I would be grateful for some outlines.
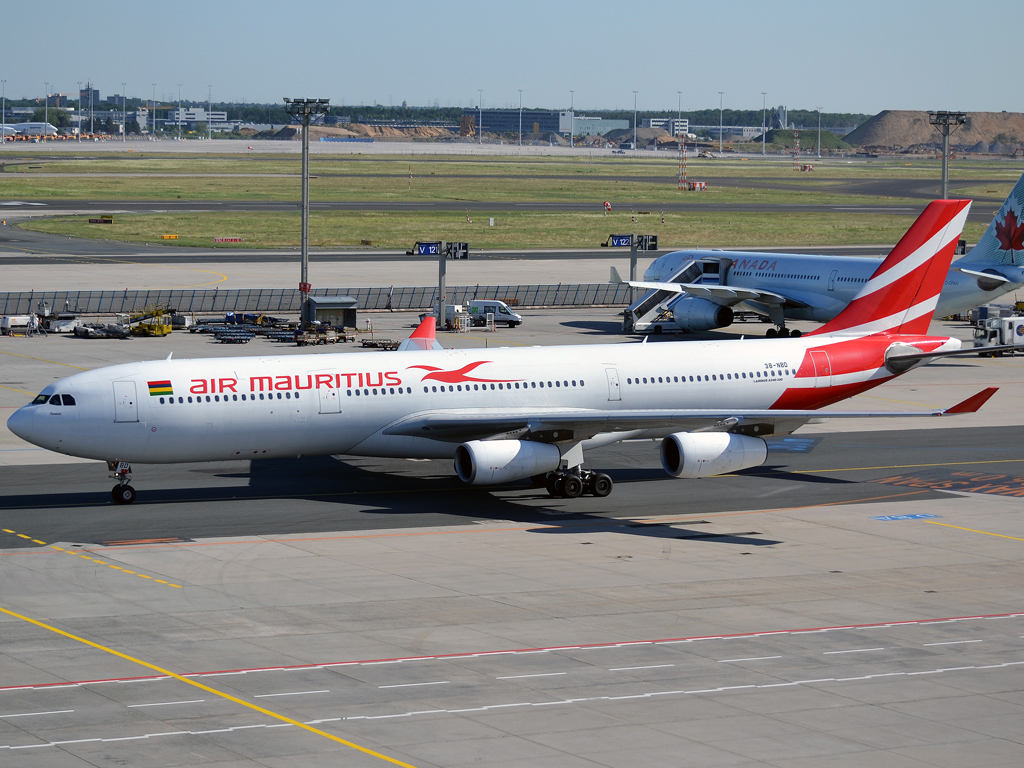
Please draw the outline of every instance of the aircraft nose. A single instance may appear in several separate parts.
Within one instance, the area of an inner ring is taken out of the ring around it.
[[[31,427],[33,421],[31,409],[28,407],[22,407],[14,412],[7,421],[7,427],[13,433],[24,440],[34,443],[32,436],[33,431]]]

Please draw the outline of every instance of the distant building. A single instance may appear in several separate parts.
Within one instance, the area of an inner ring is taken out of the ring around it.
[[[197,124],[202,123],[208,126],[213,130],[231,130],[234,126],[227,123],[227,111],[207,111],[201,108],[180,108],[172,110],[169,118],[162,121],[166,127],[174,127],[181,126],[190,130],[195,130]]]
[[[79,103],[82,108],[87,108],[100,103],[100,92],[96,89],[85,88],[79,92]]]
[[[680,133],[685,134],[689,133],[689,119],[667,118],[647,118],[642,121],[643,127],[652,128],[661,128],[665,130],[672,136],[676,136]]]
[[[564,111],[559,113],[559,133],[567,136],[571,130],[575,136],[588,135],[603,135],[611,131],[628,129],[631,121],[620,119],[610,119],[580,115],[576,115],[571,111]]]
[[[747,139],[761,136],[764,130],[761,126],[732,126],[726,125],[721,127],[721,132],[724,137],[729,137]],[[720,125],[692,125],[693,131],[703,130],[713,137],[717,139],[719,134],[720,129]]]
[[[559,131],[559,113],[555,111],[527,110],[510,109],[506,110],[493,109],[480,111],[476,109],[466,108],[462,114],[466,117],[472,117],[475,121],[479,120],[483,131],[494,133],[518,133],[520,128],[520,114],[522,114],[522,127],[523,133],[537,133],[541,134]]]

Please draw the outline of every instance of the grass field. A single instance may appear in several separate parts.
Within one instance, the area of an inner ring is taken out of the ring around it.
[[[742,247],[895,243],[913,222],[913,216],[867,214],[767,213],[666,213],[664,225],[659,215],[639,216],[635,225],[625,213],[493,213],[485,209],[473,212],[471,224],[459,212],[312,212],[310,218],[310,245],[317,248],[356,246],[369,239],[375,247],[408,249],[417,240],[469,241],[472,248],[528,249],[597,247],[612,232],[640,231],[658,235],[661,248],[704,247]],[[89,224],[86,217],[38,218],[21,225],[26,229],[78,237],[100,237],[104,239],[162,244],[161,234],[177,234],[176,245],[212,248],[214,237],[242,237],[244,243],[217,247],[256,248],[298,247],[301,220],[298,213],[226,213],[117,215],[111,225]],[[982,235],[984,226],[969,224],[965,236],[972,242]],[[488,226],[488,217],[495,217],[495,227]]]

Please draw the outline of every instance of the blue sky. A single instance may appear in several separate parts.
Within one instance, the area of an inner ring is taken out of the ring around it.
[[[635,89],[640,110],[675,109],[681,90],[683,109],[718,107],[720,90],[727,108],[761,108],[763,90],[770,106],[872,113],[885,109],[959,109],[967,111],[1024,111],[1024,91],[1017,76],[1005,76],[1002,63],[1017,58],[1024,21],[1019,2],[933,0],[927,3],[870,0],[827,2],[733,0],[724,11],[715,2],[540,2],[534,0],[500,3],[454,1],[440,4],[404,0],[275,2],[224,0],[182,0],[165,4],[58,0],[50,3],[9,2],[3,12],[0,75],[11,98],[42,96],[46,80],[52,92],[75,92],[78,80],[92,80],[103,96],[119,92],[124,81],[129,95],[160,98],[176,99],[178,82],[186,99],[205,100],[211,84],[215,100],[280,101],[282,97],[327,97],[337,105],[359,103],[476,106],[480,88],[484,107],[517,106],[521,88],[525,107],[566,108],[574,89],[576,109],[632,108]]]

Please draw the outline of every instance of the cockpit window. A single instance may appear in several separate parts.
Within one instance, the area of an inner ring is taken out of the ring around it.
[[[61,399],[60,395],[53,395],[48,402],[52,405],[57,405],[57,406],[61,405]]]
[[[44,404],[48,402],[51,396],[44,394],[39,394],[32,402],[33,405]]]
[[[68,394],[61,395],[62,401],[64,406],[72,406],[76,405],[74,397]]]

